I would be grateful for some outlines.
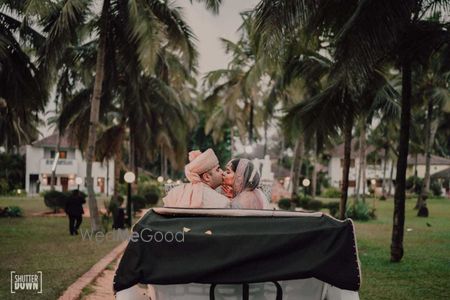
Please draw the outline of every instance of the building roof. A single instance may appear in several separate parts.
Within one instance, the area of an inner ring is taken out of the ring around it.
[[[343,143],[339,145],[330,150],[329,152],[332,157],[336,157],[343,158],[344,156],[344,143]],[[359,144],[357,140],[356,139],[352,139],[351,152],[351,158],[355,158],[359,157]],[[375,147],[371,145],[367,145],[366,148],[366,154],[368,154],[375,151]]]
[[[431,165],[450,165],[450,159],[448,158],[438,156],[434,155],[431,155]],[[330,156],[334,157],[344,158],[344,144],[340,144],[334,148],[330,151]],[[352,159],[359,157],[359,153],[358,144],[357,140],[353,139],[352,141],[351,156]],[[425,155],[419,154],[417,157],[417,165],[425,165]],[[414,155],[408,155],[408,165],[414,165],[416,159]],[[375,147],[369,144],[366,149],[366,155],[375,151]],[[379,154],[382,155],[382,153]]]
[[[434,155],[431,155],[430,165],[449,165],[450,167],[450,159]],[[425,165],[426,159],[425,155],[420,154],[418,155],[417,156],[417,164],[420,165]],[[415,165],[416,161],[416,159],[415,155],[409,155],[408,158],[408,165]]]
[[[51,135],[40,140],[34,142],[31,144],[35,147],[39,147],[43,148],[44,147],[48,147],[52,148],[57,146],[58,134],[59,133],[55,133]],[[65,135],[61,137],[60,144],[60,148],[77,148],[77,145],[75,141],[69,134],[65,134]]]
[[[442,170],[431,175],[431,178],[439,178],[450,179],[450,166],[449,168]]]

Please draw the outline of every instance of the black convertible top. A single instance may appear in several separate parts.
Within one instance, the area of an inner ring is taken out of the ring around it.
[[[321,213],[303,213],[255,210],[211,209],[179,209],[162,208],[149,210],[133,227],[133,235],[117,269],[114,281],[115,292],[131,287],[137,283],[150,284],[179,284],[192,283],[219,284],[235,284],[300,279],[313,277],[342,289],[357,291],[360,286],[360,270],[353,224],[351,220],[340,221]]]

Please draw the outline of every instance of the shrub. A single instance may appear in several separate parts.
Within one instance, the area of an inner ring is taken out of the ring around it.
[[[328,188],[324,191],[323,196],[327,198],[337,198],[341,197],[341,191],[337,188],[333,187],[329,187],[331,188]]]
[[[384,201],[386,200],[386,198],[383,194],[379,199],[379,200]]]
[[[9,206],[11,207],[0,208],[0,217],[22,217],[23,215],[23,211],[20,207],[16,206]]]
[[[430,184],[430,189],[433,193],[434,196],[441,196],[442,192],[442,187],[440,183],[436,180],[432,180]]]
[[[328,204],[324,205],[324,208],[330,209],[329,210],[330,215],[334,217],[338,217],[339,211],[339,206],[340,206],[339,202],[329,202]]]
[[[0,178],[0,195],[3,195],[8,193],[9,187],[8,181],[4,178]]]
[[[291,200],[286,198],[282,198],[284,199],[280,199],[278,203],[279,208],[283,210],[290,210],[291,206]]]
[[[317,211],[321,209],[324,206],[322,202],[318,200],[312,200],[312,198],[308,196],[301,197],[301,196],[297,198],[295,198],[292,202],[298,207],[300,207],[306,210],[312,210]]]
[[[324,205],[323,204],[320,200],[311,200],[308,204],[308,209],[310,210],[317,211],[321,210]]]
[[[354,220],[367,221],[375,218],[375,211],[370,209],[367,204],[366,204],[362,202],[359,202],[354,205],[352,205],[348,207],[346,212],[346,216]]]
[[[161,196],[161,192],[160,188],[158,184],[150,181],[148,181],[140,184],[139,183],[138,190],[138,195],[142,196],[145,198],[147,206],[148,205],[156,205],[158,202]]]
[[[145,208],[147,203],[145,198],[143,196],[139,195],[133,195],[132,194],[131,199],[133,206],[133,211],[136,212],[144,208]]]
[[[304,209],[308,209],[309,207],[309,205],[312,200],[313,199],[308,196],[301,197],[301,196],[294,200],[294,203],[298,206]]]
[[[414,176],[411,176],[407,178],[406,183],[406,189],[415,193],[415,194],[419,194],[422,192],[423,184],[423,178],[418,177]]]
[[[56,210],[60,208],[64,209],[66,203],[69,195],[70,194],[61,192],[54,190],[56,191],[49,191],[44,194],[44,201],[46,206],[54,210]]]
[[[0,189],[2,194],[14,194],[14,190],[22,187],[25,180],[25,157],[22,155],[16,154],[0,153],[0,182],[2,181]],[[6,186],[4,183],[6,181]]]

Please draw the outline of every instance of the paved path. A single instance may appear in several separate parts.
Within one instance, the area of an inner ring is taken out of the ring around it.
[[[110,299],[114,299],[113,288],[112,288],[114,276],[120,260],[120,258],[114,262],[114,268],[110,270],[106,269],[101,273],[92,286],[95,292],[87,295],[83,300],[97,300]]]
[[[129,241],[124,241],[98,262],[87,272],[84,274],[66,290],[59,300],[70,300],[79,298],[83,289],[84,288],[95,280],[104,271],[107,266],[116,259],[121,256],[125,249]],[[112,295],[112,278],[110,281],[109,287]],[[114,277],[115,270],[111,271]],[[107,288],[105,284],[105,291]],[[110,299],[108,298],[101,298],[104,299]]]

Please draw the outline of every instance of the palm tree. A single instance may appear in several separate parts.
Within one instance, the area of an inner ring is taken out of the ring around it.
[[[317,96],[322,90],[328,79],[328,73],[332,64],[330,59],[320,54],[318,48],[315,52],[302,47],[297,38],[289,41],[282,68],[283,71],[277,81],[271,94],[279,94],[288,87],[294,85],[298,85],[300,89],[304,89],[302,97],[304,101],[310,98]],[[292,184],[292,199],[298,197],[299,173],[304,153],[304,148],[314,148],[313,161],[314,161],[313,178],[313,198],[315,195],[316,174],[315,170],[319,147],[317,141],[324,137],[325,133],[318,128],[309,127],[307,131],[305,126],[300,126],[301,120],[297,114],[298,104],[287,107],[287,113],[283,120],[284,126],[288,132],[296,137],[296,143],[294,153],[294,159],[291,172]],[[311,143],[305,143],[305,141],[314,141]],[[301,78],[301,80],[296,80],[296,78]],[[304,104],[300,103],[300,107]]]
[[[411,102],[411,75],[413,64],[419,58],[429,57],[430,53],[443,44],[447,39],[447,33],[439,22],[422,21],[422,17],[439,9],[449,10],[450,6],[450,1],[435,0],[425,1],[411,1],[407,0],[397,1],[391,1],[385,0],[356,2],[352,1],[289,1],[274,1],[262,0],[258,6],[257,11],[260,27],[267,35],[276,31],[275,37],[282,35],[291,28],[295,29],[299,25],[319,34],[334,32],[336,49],[335,56],[336,60],[335,73],[341,75],[351,88],[351,92],[358,92],[368,82],[375,67],[388,58],[394,56],[401,67],[402,73],[402,107],[399,143],[399,158],[397,162],[397,172],[393,231],[391,249],[391,261],[395,262],[400,261],[403,255],[404,210],[405,204],[405,177],[407,164]]]
[[[37,128],[40,123],[38,113],[43,111],[48,98],[48,87],[45,75],[38,67],[34,58],[36,51],[44,41],[44,37],[30,24],[24,20],[24,3],[19,3],[7,1],[0,1],[0,9],[0,80],[0,144],[8,152],[12,151],[19,146],[30,143],[38,138]]]
[[[94,24],[98,37],[95,70],[95,79],[93,84],[89,118],[89,130],[86,154],[87,167],[86,171],[87,177],[86,181],[88,190],[92,229],[96,231],[100,229],[100,224],[93,186],[92,171],[92,163],[94,159],[100,111],[101,97],[109,91],[103,92],[103,85],[108,82],[108,78],[118,74],[107,74],[105,70],[108,66],[117,62],[114,57],[117,52],[121,54],[123,58],[131,58],[120,76],[138,76],[150,72],[155,64],[158,51],[165,41],[171,48],[181,51],[189,65],[194,64],[195,48],[192,42],[193,35],[187,24],[182,20],[179,10],[168,3],[155,0],[141,1],[131,0],[127,3],[115,0],[104,0],[99,18],[89,24]],[[59,2],[47,17],[45,30],[48,34],[43,60],[47,63],[57,61],[61,54],[62,49],[85,23],[86,16],[90,13],[89,5],[91,1],[69,0],[63,3]],[[220,1],[204,1],[208,7],[217,12]],[[163,32],[162,27],[166,27]]]
[[[450,92],[448,91],[449,77],[449,72],[447,58],[448,50],[444,49],[429,59],[429,64],[416,73],[419,80],[416,91],[416,97],[423,99],[427,107],[424,129],[425,142],[424,149],[426,160],[426,165],[423,186],[417,202],[418,216],[428,216],[428,211],[426,202],[430,188],[430,170],[431,154],[438,127],[439,119],[439,115],[441,111],[450,101]]]
[[[207,107],[211,113],[211,117],[207,121],[205,131],[208,133],[214,130],[213,135],[216,141],[222,137],[224,127],[230,127],[232,132],[231,136],[234,137],[234,128],[236,125],[242,142],[247,135],[249,145],[254,141],[254,132],[255,122],[258,118],[254,116],[261,113],[259,104],[264,96],[259,92],[262,90],[260,82],[270,65],[265,54],[259,51],[261,45],[260,44],[259,38],[256,34],[254,21],[251,14],[247,13],[242,13],[241,15],[243,22],[240,28],[241,34],[239,41],[235,43],[226,39],[221,39],[227,54],[232,54],[232,59],[227,69],[220,69],[209,72],[205,77],[204,83],[207,89],[211,90],[205,101]]]

